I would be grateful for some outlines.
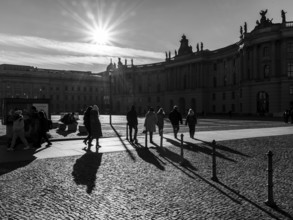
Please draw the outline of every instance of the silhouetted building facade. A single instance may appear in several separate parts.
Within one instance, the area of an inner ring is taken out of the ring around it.
[[[167,111],[171,110],[174,105],[178,105],[180,111],[186,115],[188,109],[193,108],[199,113],[225,113],[232,112],[241,114],[274,115],[279,115],[286,109],[293,100],[293,21],[287,23],[284,10],[282,12],[282,23],[274,23],[266,17],[266,11],[260,11],[261,18],[251,32],[247,32],[247,24],[240,28],[240,40],[236,43],[220,49],[212,51],[205,49],[202,42],[197,44],[195,53],[183,34],[178,52],[175,49],[175,55],[171,57],[171,52],[166,52],[166,58],[164,62],[142,65],[133,65],[133,60],[129,66],[125,60],[124,66],[119,58],[117,66],[111,62],[106,71],[102,73],[105,77],[111,69],[113,112],[119,114],[125,114],[132,104],[136,104],[138,113],[144,114],[149,106],[157,107],[161,106]]]
[[[50,99],[51,107],[51,114],[62,112],[83,111],[90,104],[96,104],[103,109],[104,105],[104,97],[108,91],[105,91],[105,82],[101,76],[92,74],[91,72],[73,71],[68,71],[45,69],[41,69],[29,66],[2,64],[0,67],[0,99],[7,98],[17,98],[40,99]]]

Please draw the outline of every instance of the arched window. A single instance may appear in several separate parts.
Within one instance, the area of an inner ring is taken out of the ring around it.
[[[268,78],[270,74],[270,66],[268,65],[264,65],[263,74],[264,74],[264,78]]]

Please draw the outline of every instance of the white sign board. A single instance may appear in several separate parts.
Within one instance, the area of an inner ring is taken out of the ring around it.
[[[34,103],[31,105],[35,106],[38,111],[43,110],[46,114],[48,118],[49,116],[49,111],[48,113],[49,105],[50,104],[44,103]]]

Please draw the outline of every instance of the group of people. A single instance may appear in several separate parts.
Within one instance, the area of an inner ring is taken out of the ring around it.
[[[96,139],[96,149],[98,149],[100,147],[99,142],[99,138],[103,137],[102,132],[101,123],[99,119],[99,109],[97,105],[92,105],[94,106],[88,106],[85,112],[84,111],[84,115],[83,119],[85,127],[88,133],[88,135],[83,141],[88,147],[86,148],[85,146],[84,150],[90,150],[92,143],[93,140]]]
[[[150,142],[153,142],[153,133],[156,132],[156,126],[158,126],[159,134],[162,137],[163,133],[165,114],[163,108],[160,108],[156,114],[154,110],[151,106],[145,116],[144,126],[145,128],[144,132],[148,132],[150,137]],[[130,142],[133,142],[137,143],[138,121],[138,116],[134,104],[130,110],[127,114],[126,119],[127,117],[127,123],[129,127]],[[174,105],[173,109],[168,116],[173,128],[174,136],[176,138],[179,131],[180,126],[183,122],[181,113],[178,111],[178,107]],[[195,127],[197,123],[197,117],[195,113],[192,109],[189,109],[188,114],[186,118],[185,124],[189,126],[190,138],[194,138],[195,131]],[[134,136],[132,134],[134,130]]]
[[[7,151],[11,151],[15,150],[17,144],[18,138],[25,145],[24,149],[26,150],[31,148],[29,143],[32,143],[32,148],[40,148],[44,139],[48,145],[52,145],[48,138],[47,133],[50,128],[50,121],[47,117],[46,113],[43,111],[38,111],[35,106],[31,106],[30,112],[24,112],[18,108],[9,111],[7,118],[7,126],[11,131],[8,137],[8,146]]]

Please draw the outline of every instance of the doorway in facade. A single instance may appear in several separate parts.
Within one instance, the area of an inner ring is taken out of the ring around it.
[[[269,96],[266,91],[261,91],[257,93],[257,113],[260,115],[264,115],[264,114],[269,112]]]

